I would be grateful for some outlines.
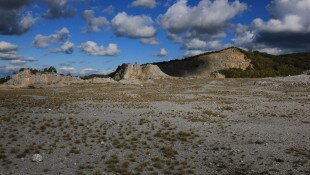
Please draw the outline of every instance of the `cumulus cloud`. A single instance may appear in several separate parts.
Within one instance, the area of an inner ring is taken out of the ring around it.
[[[131,6],[134,7],[139,7],[152,9],[156,7],[157,5],[156,0],[136,0],[132,2]]]
[[[63,43],[67,41],[70,36],[70,32],[65,26],[64,28],[60,29],[62,30],[56,31],[56,33],[49,36],[49,38],[52,42],[59,43]]]
[[[248,26],[240,24],[237,24],[235,27],[235,38],[232,39],[232,43],[233,42],[235,46],[243,46],[247,45],[252,42],[254,35],[254,33],[250,30]]]
[[[71,66],[63,66],[59,68],[60,72],[67,72],[75,70],[75,68]]]
[[[0,44],[0,60],[15,60],[20,58],[17,54],[18,46],[4,41],[1,41]]]
[[[207,52],[203,50],[187,50],[185,54],[187,56],[192,56],[201,54]]]
[[[11,63],[13,65],[25,65],[27,62],[24,60],[11,60],[10,64]]]
[[[12,0],[8,1],[0,1],[0,14],[1,18],[0,23],[0,34],[5,35],[19,35],[24,33],[28,31],[32,26],[35,23],[36,19],[32,16],[31,12],[22,13],[24,7],[28,6],[32,1],[30,0]]]
[[[81,44],[80,46],[80,50],[83,52],[87,53],[88,55],[97,56],[114,56],[116,55],[121,51],[117,48],[119,47],[115,44],[111,43],[106,48],[101,45],[100,47],[97,43],[96,43],[92,41],[88,41],[86,42]]]
[[[10,64],[13,65],[18,65],[16,66],[24,65],[29,62],[39,61],[35,58],[31,57],[27,58],[22,58],[18,59],[14,60],[16,59],[10,61]]]
[[[14,65],[0,65],[0,76],[6,76],[11,75],[16,72],[18,72],[18,71],[20,68],[20,66]]]
[[[37,35],[36,35],[34,39],[33,44],[35,47],[44,48],[48,48],[49,46],[48,42],[49,40],[49,36],[46,36],[39,34]]]
[[[152,37],[154,38],[144,38],[140,39],[140,41],[142,44],[153,45],[158,45],[159,43],[159,42],[156,38]]]
[[[59,53],[72,54],[74,50],[74,45],[73,43],[69,41],[65,41],[60,47],[61,48],[57,48],[51,49],[51,52],[55,53]]]
[[[234,44],[238,46],[256,50],[268,52],[268,53],[279,54],[290,52],[310,51],[309,40],[310,42],[310,23],[309,18],[310,4],[310,0],[273,0],[267,7],[271,17],[269,20],[265,21],[259,18],[254,19],[251,26],[247,26],[237,25],[235,33],[235,37],[233,40]]]
[[[155,36],[156,34],[156,30],[154,26],[153,25],[153,21],[150,17],[143,15],[133,16],[129,15],[128,16],[126,12],[123,12],[119,13],[113,18],[111,22],[112,28],[114,32],[117,36],[122,36],[130,38],[151,38]]]
[[[11,64],[16,65],[27,64],[25,63],[30,62],[36,61],[38,60],[32,57],[26,57],[18,55],[17,50],[18,52],[18,46],[4,41],[0,41],[0,60],[6,60],[11,61]]]
[[[40,34],[36,35],[33,42],[33,46],[40,48],[49,48],[49,43],[55,43],[61,46],[57,47],[59,48],[53,48],[49,50],[54,53],[59,53],[61,52],[67,54],[72,54],[74,50],[74,43],[70,42],[69,39],[70,35],[70,31],[65,27],[53,34],[45,36]]]
[[[68,5],[69,2],[73,0],[43,0],[43,1],[46,5],[48,8],[47,12],[43,15],[44,18],[51,19],[62,18],[66,18],[74,16],[76,13],[76,9]]]
[[[185,54],[186,55],[188,56],[195,55],[205,52],[215,50],[221,49],[222,47],[220,40],[214,40],[206,42],[206,41],[201,40],[197,38],[195,38],[184,44],[183,48],[187,50]]]
[[[222,48],[222,45],[220,40],[215,40],[207,42],[207,47],[206,48],[210,50],[216,50]]]
[[[74,45],[72,42],[67,41],[61,45],[61,49],[64,53],[68,54],[72,54],[73,53]]]
[[[156,54],[154,55],[158,57],[163,57],[168,55],[168,51],[164,48],[163,48]]]
[[[94,15],[94,11],[92,10],[84,10],[82,14],[82,17],[86,22],[87,23],[86,32],[99,32],[101,27],[108,26],[109,24],[108,20],[104,17],[103,16],[95,17]]]
[[[80,76],[83,75],[88,75],[95,74],[106,75],[113,72],[115,70],[100,70],[92,68],[84,68],[80,70],[79,69],[78,73]]]
[[[178,35],[173,33],[167,32],[167,38],[171,40],[173,42],[178,43],[182,42],[182,38],[178,36]]]
[[[105,75],[113,72],[115,70],[100,70],[92,68],[87,68],[77,69],[71,66],[63,66],[58,69],[60,73],[65,74],[70,74],[76,76],[82,76],[94,74],[98,74]]]
[[[203,49],[204,48],[208,45],[207,44],[206,42],[201,40],[197,38],[192,39],[190,42],[189,42],[185,44],[186,49],[191,50]]]
[[[193,36],[202,35],[216,35],[223,36],[224,31],[232,19],[238,14],[242,12],[247,9],[246,4],[238,2],[239,0],[229,3],[228,0],[214,0],[216,1],[204,0],[200,1],[197,6],[192,7],[187,5],[187,0],[179,0],[173,5],[169,8],[165,14],[161,14],[157,19],[161,27],[171,33],[178,34],[186,32]]]
[[[16,45],[14,45],[10,43],[3,41],[1,41],[0,44],[0,52],[3,53],[14,53],[18,50],[18,46]]]

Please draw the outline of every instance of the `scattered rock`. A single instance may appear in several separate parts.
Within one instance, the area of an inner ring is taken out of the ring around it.
[[[34,154],[31,159],[33,162],[42,162],[43,161],[43,157],[39,154]]]
[[[100,84],[103,83],[113,83],[116,81],[114,79],[110,78],[98,78],[96,77],[88,80],[86,80],[86,83]]]

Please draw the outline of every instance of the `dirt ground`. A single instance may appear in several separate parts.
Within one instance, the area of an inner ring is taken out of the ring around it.
[[[211,174],[225,174],[229,175],[238,174],[262,174],[305,175],[310,173],[310,89],[309,76],[294,78],[238,79],[208,80],[201,78],[171,79],[129,83],[79,84],[62,87],[27,89],[14,89],[0,88],[0,159],[0,175],[19,174],[23,175],[62,174],[112,174],[148,174],[152,175],[161,174]],[[31,162],[31,156],[38,152],[43,158],[43,162]]]

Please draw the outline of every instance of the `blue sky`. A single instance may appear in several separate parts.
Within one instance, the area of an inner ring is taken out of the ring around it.
[[[300,0],[305,2],[306,9],[300,10],[294,1],[285,2],[281,0],[200,0],[180,1],[170,0],[166,1],[158,0],[106,0],[102,1],[96,0],[54,0],[28,0],[24,1],[12,0],[10,5],[5,1],[0,3],[0,14],[16,22],[11,25],[0,24],[0,70],[0,75],[9,74],[21,67],[28,67],[41,68],[49,66],[54,66],[62,72],[79,75],[95,73],[105,73],[113,70],[122,63],[142,63],[164,61],[183,57],[187,55],[221,49],[230,46],[236,46],[241,48],[258,50],[276,54],[308,50],[308,46],[304,48],[294,48],[275,45],[276,41],[255,37],[271,34],[275,28],[279,27],[278,33],[296,32],[305,33],[309,37],[309,22],[304,22],[309,14],[304,15],[302,10],[306,11],[310,0]],[[286,26],[288,14],[293,14],[292,21],[294,22],[294,15],[303,19],[295,19],[305,28],[297,29]],[[66,35],[66,39],[52,39],[57,33]],[[142,44],[141,39],[156,40],[153,44]],[[178,42],[166,36],[170,33],[179,38]],[[34,44],[37,35],[41,35],[42,42]],[[278,10],[283,6],[289,7],[289,12]],[[14,27],[25,29],[21,31],[14,31]],[[87,19],[92,22],[87,29]],[[86,10],[90,16],[82,18],[83,14],[86,16]],[[136,28],[128,29],[130,25],[136,26]],[[277,20],[278,24],[271,21]],[[185,15],[178,19],[181,14]],[[280,35],[278,39],[284,37]],[[71,10],[75,12],[71,14]],[[121,21],[120,25],[117,21]]]

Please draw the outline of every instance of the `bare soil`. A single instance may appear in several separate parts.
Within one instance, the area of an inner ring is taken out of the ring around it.
[[[217,80],[198,78],[167,79],[130,83],[75,84],[63,87],[27,89],[14,89],[0,88],[0,174],[6,175],[13,174],[121,174],[202,174],[243,174],[247,175],[252,174],[310,174],[310,99],[309,76],[294,78],[236,79]],[[31,162],[31,156],[37,153],[43,156],[43,162]]]

